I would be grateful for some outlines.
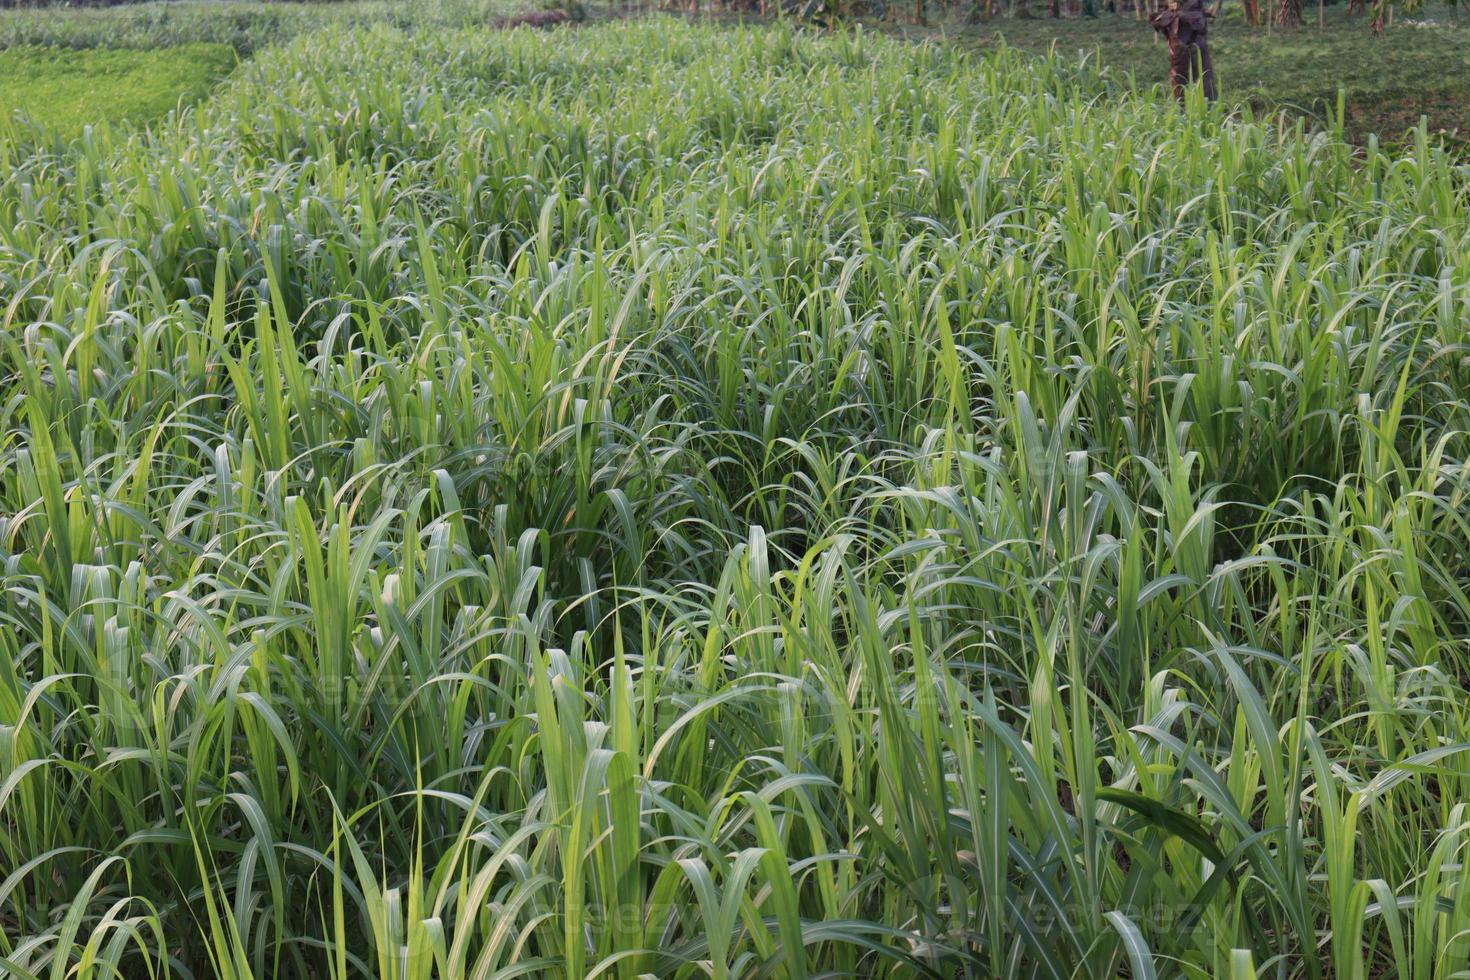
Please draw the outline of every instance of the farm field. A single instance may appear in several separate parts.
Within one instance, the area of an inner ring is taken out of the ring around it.
[[[1447,142],[1464,159],[1470,159],[1470,19],[1460,7],[1424,7],[1412,13],[1399,13],[1398,25],[1375,38],[1365,26],[1366,16],[1349,16],[1342,2],[1319,10],[1308,4],[1304,27],[1263,29],[1246,26],[1237,5],[1227,6],[1211,29],[1211,45],[1226,103],[1250,105],[1258,111],[1280,108],[1330,126],[1341,92],[1348,138],[1361,144],[1374,136],[1397,145],[1425,116],[1430,133]],[[1053,48],[1061,55],[1090,58],[1106,71],[1133,76],[1144,86],[1165,80],[1167,46],[1130,9],[1120,15],[1103,12],[1097,19],[1069,18],[996,19],[983,24],[943,23],[940,29],[961,44],[984,51],[1003,43],[1042,55]]]
[[[258,0],[158,0],[103,7],[0,9],[0,126],[18,117],[50,138],[64,140],[78,137],[88,126],[140,127],[162,119],[175,108],[201,100],[244,59],[265,48],[330,27],[389,28],[403,30],[426,30],[489,25],[521,8],[508,0],[417,0],[410,6],[391,0],[355,0],[349,3],[275,3]]]
[[[875,36],[650,18],[543,32],[495,30],[440,7],[402,21],[298,8],[312,29],[218,37],[192,25],[170,38],[250,55],[199,104],[67,141],[46,123],[0,130],[0,974],[22,977],[929,977],[1446,978],[1470,958],[1470,812],[1470,168],[1422,129],[1392,151],[1303,123],[1166,100],[1084,60]]]
[[[40,47],[16,47],[0,51],[0,118],[9,119],[18,109],[30,122],[44,125],[50,133],[62,138],[79,135],[89,124],[145,122],[161,117],[181,104],[201,99],[238,64],[232,48],[219,44],[194,43],[175,47],[139,50],[98,48],[81,50]]]
[[[0,10],[0,49],[26,45],[76,49],[113,48],[145,50],[195,43],[227,44],[243,56],[327,27],[387,26],[403,30],[478,26],[523,8],[511,0],[421,0],[410,5],[391,0],[356,0],[346,3],[280,3],[267,0],[152,0],[108,6],[48,6],[46,0],[33,0],[34,6]]]

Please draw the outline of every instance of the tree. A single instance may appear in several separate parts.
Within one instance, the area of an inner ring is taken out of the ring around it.
[[[1281,27],[1291,27],[1300,26],[1302,22],[1302,0],[1278,0],[1276,11],[1276,26]]]

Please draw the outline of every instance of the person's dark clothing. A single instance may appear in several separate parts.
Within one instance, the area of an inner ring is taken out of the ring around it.
[[[1170,81],[1176,99],[1183,103],[1185,85],[1200,81],[1203,85],[1205,97],[1211,101],[1217,97],[1215,82],[1207,40],[1208,17],[1199,0],[1192,0],[1178,10],[1163,10],[1149,17],[1153,28],[1169,41]]]

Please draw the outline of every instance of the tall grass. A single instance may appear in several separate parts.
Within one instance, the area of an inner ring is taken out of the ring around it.
[[[67,50],[114,48],[149,50],[200,43],[228,44],[242,57],[277,43],[330,26],[385,24],[404,31],[482,25],[521,8],[517,3],[504,0],[365,0],[343,3],[271,2],[267,0],[149,0],[101,7],[48,6],[0,10],[0,50],[24,46],[44,46]]]
[[[0,967],[17,976],[424,977],[1444,977],[1466,969],[1469,626],[1470,218],[1466,175],[1422,136],[1410,154],[1355,153],[1335,137],[1114,90],[1075,65],[783,29],[727,30],[656,21],[561,33],[330,29],[261,55],[208,104],[146,134],[96,133],[69,144],[14,124],[0,136],[0,373]]]

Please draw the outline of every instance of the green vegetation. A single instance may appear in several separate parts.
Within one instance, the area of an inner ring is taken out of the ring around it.
[[[361,0],[349,3],[277,3],[260,0],[169,0],[90,8],[0,10],[0,49],[19,46],[150,49],[199,43],[228,44],[243,57],[272,44],[333,25],[385,25],[404,30],[479,25],[521,8],[512,0]]]
[[[411,6],[392,0],[361,0],[351,3],[268,3],[257,0],[181,0],[97,7],[0,10],[0,119],[10,119],[17,111],[55,137],[72,138],[91,125],[152,122],[180,104],[202,99],[238,62],[262,48],[333,26],[381,27],[407,32],[485,25],[520,9],[512,0],[416,0]]]
[[[105,122],[144,122],[160,117],[179,105],[204,97],[238,62],[233,50],[223,45],[198,43],[153,50],[99,49],[78,51],[53,48],[22,47],[0,50],[0,115],[7,118],[18,112],[62,136],[78,135],[85,126]]]
[[[330,26],[256,55],[208,101],[142,133],[104,131],[61,148],[20,127],[0,142],[0,965],[18,977],[1155,977],[1451,978],[1469,955],[1470,525],[1470,173],[1422,132],[1404,154],[1192,103],[1185,113],[1073,62],[775,27],[728,29],[657,20],[544,32]]]
[[[1368,34],[1363,17],[1351,17],[1341,3],[1323,10],[1324,27],[1317,27],[1318,10],[1307,7],[1307,27],[1270,29],[1248,27],[1232,5],[1211,31],[1211,45],[1225,100],[1263,108],[1279,106],[1301,111],[1320,123],[1328,122],[1336,108],[1339,89],[1345,93],[1348,135],[1359,142],[1372,133],[1397,141],[1426,115],[1431,130],[1470,150],[1470,17],[1439,11],[1435,20],[1400,21],[1378,38]],[[1007,19],[970,27],[955,21],[949,29],[961,42],[987,50],[1002,42],[1037,54],[1054,48],[1063,55],[1081,54],[1112,71],[1132,75],[1145,86],[1163,82],[1166,75],[1166,48],[1146,23],[1136,20],[1131,10],[1124,15],[1102,14],[1098,19],[1062,18]]]

